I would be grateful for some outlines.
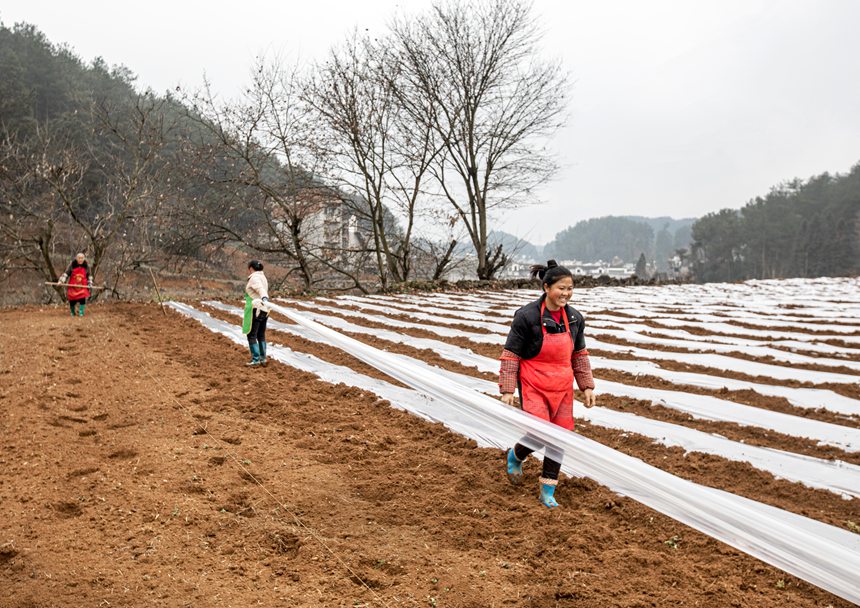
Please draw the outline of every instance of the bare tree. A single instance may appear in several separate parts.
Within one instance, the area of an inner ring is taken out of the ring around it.
[[[36,271],[49,281],[56,281],[59,273],[55,265],[57,254],[88,249],[92,275],[104,266],[110,271],[116,286],[126,269],[122,262],[123,257],[111,258],[113,247],[120,241],[125,252],[146,242],[129,236],[138,225],[145,232],[158,214],[164,196],[162,172],[166,162],[162,156],[166,135],[162,104],[148,92],[124,103],[113,105],[103,100],[93,103],[84,121],[85,133],[66,125],[40,124],[26,142],[16,142],[8,135],[2,146],[4,159],[2,177],[4,219],[0,227],[8,237],[23,268]],[[61,247],[57,252],[58,240],[62,240]],[[62,299],[62,289],[56,289]]]
[[[0,237],[0,255],[5,272],[34,271],[47,281],[56,282],[59,275],[53,267],[57,244],[57,234],[63,224],[64,217],[49,188],[39,177],[37,167],[44,162],[44,155],[34,139],[22,140],[10,131],[4,131],[0,145]],[[57,295],[62,298],[63,290],[56,288]]]
[[[567,78],[559,62],[538,59],[540,34],[531,15],[530,4],[520,0],[461,1],[437,1],[429,13],[414,19],[398,19],[392,27],[399,72],[396,95],[415,123],[431,128],[445,150],[431,167],[443,193],[465,225],[478,257],[477,274],[480,279],[490,279],[508,260],[501,246],[490,247],[487,241],[490,213],[526,203],[534,188],[552,176],[558,167],[542,142],[564,124]]]
[[[397,64],[392,59],[385,41],[372,40],[354,33],[342,48],[332,50],[327,60],[309,82],[307,98],[326,128],[319,141],[332,161],[331,174],[338,187],[359,193],[364,204],[356,206],[356,213],[366,213],[372,232],[377,269],[383,289],[388,285],[389,279],[399,282],[408,280],[412,267],[412,239],[422,182],[434,157],[438,154],[430,127],[425,124],[415,124],[402,109],[394,93]],[[387,212],[394,209],[403,226],[390,221]]]
[[[136,254],[142,254],[140,247],[147,249],[146,233],[153,218],[158,217],[166,192],[165,168],[168,162],[163,153],[172,126],[165,124],[164,101],[147,92],[128,101],[114,104],[101,99],[92,105],[92,135],[80,141],[71,134],[46,135],[41,142],[45,155],[43,161],[37,165],[38,176],[47,184],[68,221],[81,237],[80,248],[90,250],[91,272],[94,276],[102,266],[107,264],[115,288],[129,266],[129,253],[133,247]],[[113,247],[118,243],[122,244],[123,255],[112,259]]]
[[[301,82],[296,68],[284,69],[280,61],[259,58],[253,71],[252,82],[240,99],[225,104],[216,99],[207,83],[203,91],[190,100],[193,111],[188,114],[199,127],[190,165],[208,192],[207,198],[193,198],[191,207],[196,213],[192,226],[205,225],[208,233],[283,259],[292,265],[287,275],[296,274],[305,290],[311,289],[317,280],[316,273],[324,268],[338,268],[326,246],[328,239],[325,222],[329,209],[342,203],[339,193],[323,184],[319,176],[322,165],[315,144],[314,124],[309,118],[309,108],[301,98]]]

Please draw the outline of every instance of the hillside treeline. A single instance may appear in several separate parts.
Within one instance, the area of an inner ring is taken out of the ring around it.
[[[558,61],[542,61],[538,55],[539,30],[527,2],[517,0],[469,1],[440,3],[424,13],[394,19],[384,35],[351,34],[315,65],[289,65],[279,59],[262,57],[249,70],[250,82],[236,99],[223,100],[206,84],[199,90],[161,95],[137,89],[132,70],[97,59],[87,64],[66,47],[54,44],[32,25],[0,26],[0,264],[5,278],[24,271],[54,281],[76,251],[85,251],[97,276],[119,295],[125,274],[139,267],[174,271],[228,268],[232,258],[262,257],[281,272],[278,279],[298,290],[355,289],[367,291],[414,279],[438,279],[455,265],[460,242],[470,244],[469,262],[478,278],[491,279],[508,263],[509,252],[488,240],[496,214],[529,201],[531,191],[554,172],[558,164],[546,152],[545,140],[564,123],[567,77]]]
[[[655,218],[606,216],[582,221],[558,233],[543,249],[547,257],[569,260],[578,260],[587,262],[600,260],[609,261],[616,257],[633,264],[643,255],[653,262],[657,270],[665,270],[669,259],[677,249],[689,249],[690,237],[690,228],[694,220],[674,220],[670,218]]]
[[[847,174],[824,174],[805,180],[795,180],[774,188],[768,195],[754,199],[739,210],[725,209],[702,217],[693,225],[692,268],[699,281],[732,281],[752,279],[860,275],[860,164],[856,164]]]

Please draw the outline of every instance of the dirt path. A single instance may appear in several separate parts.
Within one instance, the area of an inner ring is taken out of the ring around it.
[[[849,604],[586,480],[566,480],[558,490],[564,508],[549,512],[535,500],[537,463],[529,462],[525,488],[509,487],[501,471],[502,452],[482,449],[440,427],[409,416],[354,388],[326,384],[279,364],[247,371],[244,350],[173,313],[164,317],[155,305],[91,306],[85,319],[70,319],[62,309],[0,311],[2,450],[0,474],[0,606],[475,606],[839,606]]]

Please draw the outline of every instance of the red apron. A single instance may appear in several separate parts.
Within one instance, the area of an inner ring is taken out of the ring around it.
[[[72,270],[68,283],[71,285],[75,285],[77,287],[69,287],[67,291],[67,296],[68,300],[73,301],[85,299],[89,297],[90,293],[87,287],[87,270],[83,267],[77,267]]]
[[[520,362],[520,378],[522,407],[524,411],[569,430],[574,429],[573,410],[573,373],[571,361],[573,346],[568,318],[564,309],[561,310],[567,332],[554,334],[548,334],[542,320],[546,303],[542,303],[540,312],[540,316],[543,339],[542,347],[537,356],[531,359],[525,359]]]

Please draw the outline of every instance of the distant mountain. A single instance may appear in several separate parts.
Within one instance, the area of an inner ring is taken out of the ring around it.
[[[517,258],[526,258],[530,261],[535,261],[540,259],[544,247],[540,245],[536,245],[526,240],[509,233],[502,231],[490,231],[488,234],[488,243],[492,246],[502,244],[505,252]],[[470,240],[466,239],[459,243],[455,249],[456,255],[474,255],[475,250],[474,246]]]
[[[495,245],[502,244],[504,251],[508,252],[518,257],[528,258],[530,260],[538,260],[542,252],[543,246],[537,246],[526,240],[506,232],[502,231],[491,231],[488,235],[488,242]]]
[[[692,226],[696,218],[677,219],[669,217],[650,218],[641,216],[607,216],[582,221],[561,231],[545,246],[544,255],[558,259],[578,259],[583,261],[610,260],[617,257],[629,263],[635,263],[642,254],[650,261],[654,262],[658,270],[665,270],[667,258],[677,249],[690,247]]]

